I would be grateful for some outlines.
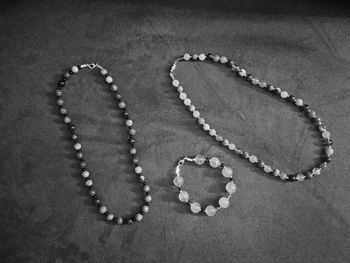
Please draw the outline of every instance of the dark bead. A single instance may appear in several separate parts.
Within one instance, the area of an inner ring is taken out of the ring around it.
[[[145,195],[150,195],[150,192],[145,192]]]
[[[145,205],[148,206],[151,204],[148,202],[146,202]]]
[[[253,79],[253,76],[250,74],[247,74],[246,78],[249,82],[250,81]]]
[[[293,103],[297,102],[296,101],[296,97],[294,95],[290,95],[288,98],[288,102],[289,101]]]
[[[148,184],[145,182],[142,183],[144,186]]]
[[[280,88],[276,88],[273,92],[274,94],[279,95],[281,93],[281,89]]]
[[[143,215],[146,213],[143,211],[141,211],[140,214]]]
[[[62,81],[58,81],[58,83],[57,83],[59,87],[64,87],[65,86],[65,82],[61,80]]]
[[[235,180],[231,177],[228,179],[231,181]]]
[[[302,106],[302,107],[304,111],[309,112],[310,112],[310,108],[309,105],[305,104]]]
[[[86,168],[87,166],[87,164],[86,163],[82,161],[80,164],[81,168]]]
[[[131,144],[135,144],[135,139],[131,138],[129,140],[130,145]]]
[[[313,177],[312,172],[307,172],[306,175],[306,179],[311,179]]]
[[[267,90],[270,91],[274,90],[275,89],[273,85],[269,84],[267,86]]]
[[[98,205],[101,203],[101,200],[99,199],[95,199],[94,202],[97,206]]]
[[[103,204],[99,203],[96,205],[100,208],[103,206],[101,205]]]
[[[242,155],[243,158],[247,159],[249,156],[250,155],[246,152],[243,152]]]
[[[263,168],[265,164],[264,163],[263,161],[259,160],[257,163],[257,165],[261,168]]]
[[[103,214],[107,216],[109,213],[108,211],[107,211]]]
[[[326,156],[322,158],[323,163],[324,162],[328,162],[327,163],[331,162],[331,158],[328,156]]]
[[[219,164],[222,166],[220,167],[224,167],[225,166],[224,163]]]
[[[88,186],[89,190],[95,189],[92,187],[94,186],[89,186],[89,188]]]
[[[332,139],[328,139],[327,144],[328,145],[330,146],[333,145],[333,140]]]
[[[68,73],[70,72],[65,72],[63,76],[65,79],[69,79],[71,76],[72,75]]]
[[[72,75],[75,73],[71,70],[69,70],[69,74]]]

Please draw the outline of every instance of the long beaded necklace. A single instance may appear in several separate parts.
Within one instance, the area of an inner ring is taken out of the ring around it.
[[[203,130],[207,132],[224,146],[238,155],[261,168],[264,172],[279,178],[284,181],[303,181],[306,179],[311,179],[312,177],[320,174],[322,169],[327,167],[327,165],[331,160],[330,156],[334,153],[332,146],[332,141],[330,138],[330,133],[317,115],[315,111],[311,110],[309,106],[303,102],[303,100],[291,95],[286,91],[283,91],[279,88],[258,79],[247,73],[247,71],[234,63],[233,61],[224,56],[208,54],[192,55],[187,53],[175,60],[171,67],[169,74],[172,80],[172,85],[178,90],[180,101],[181,99],[186,107],[187,107]],[[272,168],[271,165],[267,164],[256,156],[245,151],[234,144],[224,137],[219,135],[215,129],[211,127],[196,108],[184,90],[178,79],[176,79],[174,74],[178,61],[206,61],[218,63],[225,66],[247,81],[255,87],[266,91],[277,96],[294,105],[308,116],[310,120],[316,127],[320,134],[320,138],[324,147],[323,156],[321,156],[320,161],[316,166],[305,172],[301,172],[294,174],[288,174],[278,169]]]
[[[88,189],[89,194],[98,208],[99,213],[105,215],[106,220],[120,225],[123,224],[131,224],[132,222],[141,221],[145,213],[148,212],[150,203],[152,199],[150,193],[150,186],[145,182],[145,178],[142,173],[142,169],[136,157],[136,151],[134,135],[136,134],[136,130],[133,127],[133,122],[130,118],[129,114],[126,109],[126,105],[118,91],[118,87],[114,82],[113,78],[109,75],[106,69],[95,63],[85,64],[78,66],[73,66],[69,71],[64,73],[61,79],[57,84],[56,96],[60,114],[63,116],[63,120],[70,130],[73,143],[73,147],[76,153],[76,157],[80,161],[81,175],[83,177],[85,185]],[[68,114],[67,108],[64,106],[64,102],[62,98],[63,90],[67,80],[77,73],[82,69],[93,69],[98,68],[106,83],[108,84],[111,91],[118,102],[118,106],[121,110],[122,114],[125,119],[125,124],[128,129],[130,149],[130,153],[135,167],[135,172],[139,179],[142,185],[142,188],[145,194],[144,198],[145,204],[141,207],[139,212],[132,217],[128,218],[123,218],[119,216],[116,216],[109,212],[106,206],[105,206],[97,195],[92,179],[90,177],[90,172],[87,168],[87,165],[84,159],[84,155],[82,150],[82,146],[78,139],[76,132],[76,127],[73,123],[71,118]]]

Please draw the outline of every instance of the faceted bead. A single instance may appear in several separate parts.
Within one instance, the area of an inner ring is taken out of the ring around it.
[[[182,91],[179,95],[179,96],[181,100],[185,100],[187,98],[187,94],[183,92]]]
[[[181,91],[182,93],[184,89],[183,88],[180,84],[177,88],[177,90],[180,94]]]
[[[211,136],[215,136],[216,134],[216,130],[215,129],[211,129],[210,128],[209,133]]]
[[[202,165],[205,161],[206,160],[204,156],[200,155],[197,155],[195,158],[195,163],[198,165]]]
[[[298,174],[296,177],[297,180],[300,181],[304,181],[305,179],[305,175],[301,174]]]
[[[128,119],[128,121],[127,119],[125,123],[126,125],[126,126],[130,127],[130,126],[134,125],[133,124],[132,120]]]
[[[228,147],[230,150],[234,150],[235,148],[235,144],[231,143],[228,145]]]
[[[329,156],[333,155],[334,151],[331,147],[327,147],[325,151],[327,156]]]
[[[286,173],[282,172],[281,174],[280,172],[280,179],[282,180],[286,180],[288,177]]]
[[[102,206],[99,208],[99,212],[102,214],[103,214],[107,211],[107,207],[106,206]]]
[[[203,130],[208,131],[210,128],[209,124],[204,124],[203,126]]]
[[[236,192],[237,188],[236,184],[232,182],[230,182],[226,184],[225,188],[227,192],[231,194],[235,192]]]
[[[187,54],[184,54],[183,58],[185,58],[183,59],[187,61],[191,58],[190,54],[186,53]]]
[[[64,103],[65,102],[61,99],[58,99],[57,102],[58,105],[63,105]]]
[[[326,130],[325,129],[322,133],[322,137],[326,139],[328,139],[330,136],[330,132]]]
[[[265,82],[260,82],[259,85],[262,89],[263,88],[267,87],[267,83]]]
[[[77,73],[79,70],[80,69],[76,66],[73,66],[71,69],[71,70],[73,73]]]
[[[135,148],[131,148],[130,151],[131,154],[135,155],[137,151],[136,150]]]
[[[199,213],[201,210],[201,205],[199,203],[195,202],[193,203],[191,203],[190,208],[193,213]]]
[[[143,218],[144,217],[140,214],[137,214],[135,217],[136,221],[141,221]]]
[[[137,166],[136,168],[135,166],[135,171],[137,174],[141,174],[142,170],[143,169],[139,166]]]
[[[82,146],[81,145],[80,143],[76,143],[75,145],[74,143],[74,149],[76,150],[80,150]]]
[[[229,207],[229,199],[226,197],[221,197],[219,200],[219,204],[221,208],[225,208]]]
[[[109,88],[113,91],[117,91],[118,90],[118,86],[115,84],[111,85],[111,88]]]
[[[102,68],[100,71],[100,74],[104,76],[105,75],[108,73],[106,69]]]
[[[82,175],[83,178],[85,178],[89,177],[90,174],[89,171],[83,171],[81,175]]]
[[[194,111],[193,114],[194,119],[195,118],[199,118],[200,114],[199,111]]]
[[[232,177],[233,173],[233,171],[231,167],[229,167],[225,166],[222,170],[222,175],[227,178]]]
[[[299,99],[296,99],[295,104],[298,106],[303,106],[303,100]]]
[[[93,183],[92,180],[87,180],[85,183],[86,186],[92,186]]]
[[[61,114],[63,115],[67,113],[67,109],[65,108],[61,108],[60,111]]]
[[[65,117],[64,120],[65,123],[67,124],[71,122],[71,118],[69,117]]]
[[[191,100],[188,98],[187,97],[184,101],[184,103],[187,107],[188,106],[191,104]]]
[[[257,78],[253,78],[252,80],[252,84],[255,85],[256,85],[260,82],[259,81]]]
[[[206,57],[204,54],[200,54],[199,56],[199,60],[204,61]]]
[[[145,185],[143,188],[144,192],[149,192],[150,190],[150,186],[149,185]]]
[[[321,173],[321,169],[319,168],[314,168],[312,171],[313,175],[320,175]]]
[[[212,157],[209,161],[211,167],[215,168],[219,167],[221,163],[219,159],[216,157]]]
[[[114,215],[112,214],[108,214],[107,216],[107,220],[110,221],[112,221],[114,219]]]
[[[145,213],[147,213],[149,210],[149,206],[146,205],[142,207],[142,211]]]
[[[228,146],[229,145],[229,141],[226,139],[224,139],[222,143],[224,146]]]
[[[258,160],[256,156],[252,155],[250,157],[249,155],[249,160],[251,163],[255,163],[259,161]]]
[[[240,69],[240,72],[239,70],[238,74],[243,77],[247,75],[246,71],[244,69]]]
[[[270,166],[266,165],[265,164],[264,171],[267,173],[272,172],[272,168]]]
[[[308,114],[309,117],[312,118],[316,118],[316,116],[317,116],[315,111],[310,111]]]
[[[197,60],[198,59],[198,55],[195,54],[192,56],[193,60]]]
[[[178,197],[180,201],[185,203],[188,202],[189,198],[189,196],[188,192],[184,191],[181,191],[178,196]]]
[[[214,216],[216,213],[217,208],[216,210],[216,208],[210,205],[206,207],[205,212],[208,216]]]
[[[218,62],[220,60],[220,56],[219,55],[215,55],[213,59],[214,62]]]
[[[203,118],[199,118],[198,121],[199,124],[201,125],[205,124],[205,119]]]
[[[184,179],[182,177],[178,176],[176,176],[173,180],[174,185],[178,187],[181,187],[183,185],[184,181]]]
[[[289,95],[287,91],[282,91],[280,94],[281,98],[287,98]]]
[[[280,171],[277,169],[276,168],[273,172],[273,174],[276,178],[277,177],[280,175]]]
[[[126,107],[126,106],[125,102],[120,102],[118,105],[119,108],[122,109]]]
[[[150,201],[151,203],[152,197],[150,195],[146,195],[144,199],[145,201],[149,203]]]
[[[111,76],[107,76],[105,79],[106,82],[108,83],[112,83],[113,82],[113,78]]]
[[[220,58],[220,63],[224,64],[228,62],[228,61],[227,57],[223,56]]]
[[[178,80],[174,79],[172,83],[172,84],[174,87],[178,87],[180,83],[179,82]]]
[[[190,105],[188,108],[188,109],[190,112],[194,112],[196,108],[195,107],[194,105]]]

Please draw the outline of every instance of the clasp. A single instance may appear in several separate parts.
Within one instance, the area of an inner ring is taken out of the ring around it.
[[[84,68],[88,67],[89,69],[93,69],[97,67],[101,69],[103,68],[98,64],[96,63],[87,63],[89,64],[84,64],[79,67]]]

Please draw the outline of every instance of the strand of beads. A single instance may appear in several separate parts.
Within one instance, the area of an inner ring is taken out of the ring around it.
[[[182,190],[182,188],[184,181],[180,174],[182,167],[186,161],[195,163],[198,165],[203,165],[207,161],[212,168],[222,168],[221,172],[224,177],[229,179],[229,181],[226,185],[225,188],[228,194],[228,195],[222,196],[218,201],[218,206],[210,205],[206,207],[204,211],[206,215],[210,216],[214,216],[219,209],[225,208],[229,207],[231,195],[235,192],[237,188],[235,183],[233,181],[233,172],[232,168],[224,165],[217,157],[207,158],[198,154],[195,158],[191,158],[185,157],[179,160],[177,165],[175,169],[175,176],[173,180],[174,185],[176,186],[179,193],[178,197],[181,202],[187,203],[190,207],[191,211],[196,214],[202,211],[201,205],[197,202],[192,202],[187,191]]]
[[[172,80],[172,84],[178,91],[180,100],[184,103],[203,130],[207,132],[224,146],[238,155],[261,168],[265,172],[281,179],[281,180],[294,181],[303,181],[306,179],[311,179],[312,177],[320,174],[322,169],[327,167],[328,164],[331,160],[331,156],[334,152],[332,145],[333,143],[330,137],[330,133],[322,122],[320,117],[301,99],[297,98],[286,91],[258,79],[247,73],[247,71],[236,64],[231,60],[224,56],[208,54],[192,55],[186,53],[185,55],[175,60],[170,69],[170,73],[169,74]],[[279,97],[289,103],[291,103],[301,111],[304,112],[319,132],[321,141],[324,146],[323,154],[320,158],[319,163],[314,167],[306,171],[294,174],[289,174],[274,168],[260,159],[256,156],[245,151],[217,133],[217,131],[203,118],[198,110],[184,91],[184,89],[179,80],[175,78],[174,72],[179,61],[207,61],[221,64],[225,66],[247,81],[255,87],[266,91]]]
[[[85,64],[78,66],[73,66],[69,71],[64,73],[62,77],[58,82],[58,86],[56,92],[57,103],[59,107],[59,113],[63,116],[63,120],[70,130],[73,143],[73,147],[76,153],[76,157],[80,161],[81,175],[83,177],[85,185],[88,189],[89,194],[97,206],[99,213],[105,215],[106,220],[120,225],[123,224],[130,224],[133,222],[142,220],[145,213],[148,212],[150,203],[152,199],[150,193],[150,186],[146,183],[144,175],[142,173],[142,169],[136,156],[135,137],[136,131],[133,127],[133,122],[130,118],[129,114],[126,109],[126,105],[118,91],[118,87],[114,82],[113,78],[109,75],[106,69],[95,63]],[[68,114],[68,111],[64,104],[62,97],[63,92],[63,88],[66,84],[67,80],[84,68],[92,69],[96,68],[100,69],[100,73],[109,87],[113,95],[116,99],[118,103],[118,107],[121,109],[123,117],[125,118],[125,124],[128,129],[129,138],[128,140],[130,147],[130,154],[135,167],[135,172],[139,179],[142,185],[142,188],[145,194],[144,199],[145,202],[140,209],[140,211],[130,218],[123,218],[110,213],[105,205],[103,205],[101,200],[97,195],[93,182],[90,176],[90,172],[87,167],[82,149],[82,145],[79,141],[76,132],[76,127],[73,123],[71,118]]]

